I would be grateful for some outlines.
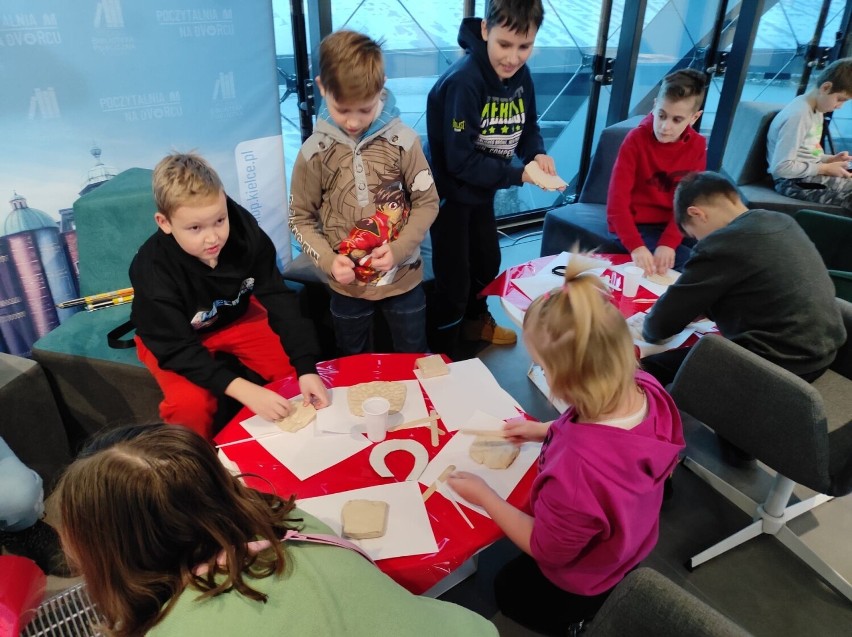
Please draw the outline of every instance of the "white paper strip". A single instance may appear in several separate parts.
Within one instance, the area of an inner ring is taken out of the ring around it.
[[[475,358],[448,364],[450,374],[432,378],[421,378],[417,372],[419,380],[448,431],[455,431],[463,427],[478,410],[495,418],[503,420],[519,415],[520,406],[499,384],[481,360]]]

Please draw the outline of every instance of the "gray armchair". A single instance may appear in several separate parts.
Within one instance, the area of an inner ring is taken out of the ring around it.
[[[793,214],[801,208],[809,208],[832,213],[845,214],[842,208],[829,204],[820,204],[801,200],[785,196],[775,191],[769,169],[767,157],[767,133],[772,120],[785,104],[741,101],[737,106],[722,162],[722,172],[726,173],[739,188],[745,202],[750,209],[760,208]]]
[[[637,126],[645,116],[639,115],[612,125],[601,131],[595,153],[592,159],[590,169],[577,202],[546,212],[542,233],[541,256],[553,255],[570,249],[577,241],[583,251],[598,248],[602,253],[624,252],[610,237],[606,215],[606,202],[611,174],[621,146],[628,132]]]
[[[724,615],[659,573],[647,567],[642,567],[631,572],[618,585],[598,612],[585,635],[589,637],[646,637],[650,635],[657,637],[749,637],[749,633]]]
[[[848,338],[831,368],[812,385],[720,336],[705,336],[690,352],[672,384],[671,393],[679,408],[777,472],[773,485],[763,503],[756,502],[689,457],[683,462],[686,466],[755,520],[751,525],[690,559],[687,565],[695,567],[763,533],[774,535],[845,597],[852,601],[852,585],[806,546],[786,525],[789,521],[834,497],[852,493],[852,341]],[[788,505],[797,482],[817,492],[814,497]],[[852,303],[837,299],[848,334],[852,334]]]

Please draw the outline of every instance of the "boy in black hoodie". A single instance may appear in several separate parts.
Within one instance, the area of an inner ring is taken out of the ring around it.
[[[218,396],[227,394],[270,422],[287,416],[292,408],[287,399],[238,375],[213,356],[218,352],[230,353],[269,382],[285,377],[295,368],[305,404],[312,401],[317,408],[329,405],[327,391],[315,369],[319,350],[312,323],[302,315],[296,295],[284,283],[276,264],[274,245],[250,213],[226,196],[217,173],[196,154],[171,154],[159,162],[153,173],[154,198],[158,209],[154,216],[159,230],[143,244],[131,263],[129,275],[135,292],[131,316],[135,328],[138,357],[153,374],[164,394],[159,413],[164,422],[185,425],[210,440]]]
[[[454,355],[460,331],[465,340],[483,340],[497,345],[516,343],[515,331],[496,325],[484,299],[477,294],[499,274],[500,252],[493,204],[496,190],[533,182],[522,167],[510,164],[516,154],[526,163],[534,160],[547,174],[556,175],[553,159],[544,153],[544,145],[536,119],[535,96],[530,72],[525,64],[533,49],[535,37],[544,17],[540,0],[491,0],[486,18],[464,18],[457,40],[466,53],[437,80],[427,98],[427,152],[441,200],[439,215],[430,229],[436,285],[435,299],[431,305],[432,349]]]

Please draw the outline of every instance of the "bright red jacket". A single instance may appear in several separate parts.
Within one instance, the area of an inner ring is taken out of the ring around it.
[[[653,131],[653,114],[648,114],[637,127],[628,133],[621,147],[611,175],[607,198],[607,215],[609,230],[615,233],[629,252],[644,245],[636,224],[667,224],[658,244],[676,249],[683,239],[673,217],[673,195],[677,184],[686,173],[706,170],[706,139],[689,125],[677,142],[662,143],[657,140]]]

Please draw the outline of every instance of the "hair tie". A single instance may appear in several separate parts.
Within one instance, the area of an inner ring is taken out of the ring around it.
[[[542,295],[544,300],[545,301],[549,300],[553,295],[567,292],[569,288],[569,281],[566,281],[560,288],[552,290],[547,291]]]

